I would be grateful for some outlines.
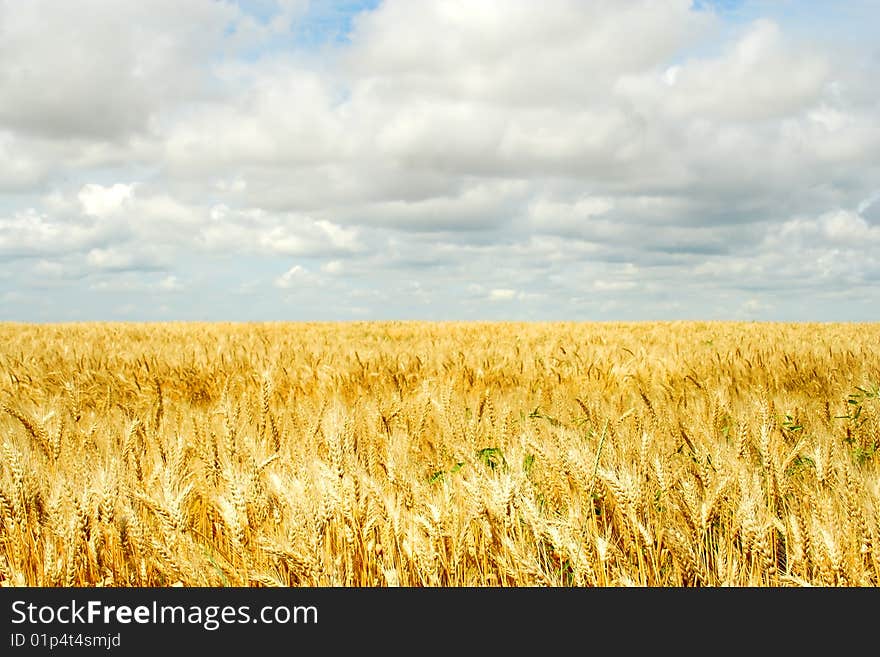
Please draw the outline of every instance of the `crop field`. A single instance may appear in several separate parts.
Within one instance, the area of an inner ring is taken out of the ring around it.
[[[593,323],[364,322],[360,323],[0,324],[0,585],[7,586],[783,586],[877,586],[880,572],[880,324],[687,322]]]

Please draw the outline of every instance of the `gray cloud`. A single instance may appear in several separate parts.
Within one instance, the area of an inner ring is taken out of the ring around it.
[[[218,36],[237,12],[228,5],[200,0],[183,5],[162,0],[147,5],[93,0],[70,3],[35,0],[24,4],[3,3],[0,16],[0,94],[5,100],[0,106],[0,124],[12,130],[59,139],[113,139],[135,130],[146,130],[152,113],[165,101],[206,90],[204,77],[199,71],[212,34]]]

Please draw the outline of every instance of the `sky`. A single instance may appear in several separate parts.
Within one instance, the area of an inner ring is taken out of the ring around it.
[[[571,320],[880,321],[880,54],[878,1],[742,0],[345,0],[150,0],[0,0],[0,321]]]

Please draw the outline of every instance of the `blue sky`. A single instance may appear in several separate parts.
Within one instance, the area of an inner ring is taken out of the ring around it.
[[[880,293],[880,50],[872,30],[880,18],[880,4],[865,0],[836,3],[780,0],[457,1],[212,0],[133,2],[36,0],[0,11],[0,321],[484,319],[565,320],[744,319],[807,321],[877,321]]]
[[[274,0],[252,0],[238,3],[242,12],[254,18],[265,25],[277,18],[281,17],[289,28],[287,32],[263,41],[254,48],[256,55],[281,51],[302,50],[311,50],[348,42],[354,19],[357,15],[374,10],[380,4],[379,0],[313,0],[309,2],[298,2],[286,13],[284,5]],[[234,30],[235,26],[231,25],[229,30]]]

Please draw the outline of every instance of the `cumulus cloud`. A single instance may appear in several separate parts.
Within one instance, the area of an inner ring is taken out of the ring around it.
[[[175,275],[167,275],[157,280],[154,278],[146,279],[127,272],[123,275],[100,279],[90,284],[89,288],[97,292],[114,293],[133,293],[156,292],[164,294],[181,292],[186,288]]]
[[[601,279],[597,279],[593,281],[593,288],[599,291],[612,291],[612,292],[628,290],[635,288],[637,284],[633,281],[609,281]]]
[[[357,252],[362,248],[358,229],[338,225],[325,219],[315,219],[309,216],[295,213],[270,213],[258,208],[235,210],[222,206],[214,206],[209,213],[209,220],[199,226],[196,242],[200,247],[212,252],[239,251],[253,252],[277,256],[304,255],[322,255]]]
[[[332,260],[321,265],[321,271],[325,273],[333,275],[337,275],[343,273],[345,269],[345,266],[342,261],[338,260]]]
[[[158,284],[159,289],[170,292],[175,292],[183,290],[184,288],[183,284],[179,281],[177,277],[173,275],[169,275],[160,280]]]
[[[860,249],[872,245],[880,244],[880,226],[872,226],[859,213],[843,210],[834,210],[814,218],[800,217],[786,221],[767,238],[787,243],[796,242],[802,246],[813,247],[834,246]]]
[[[95,184],[86,184],[80,191],[78,196],[84,215],[102,218],[123,210],[126,206],[130,206],[133,194],[133,185],[117,184],[107,187]]]
[[[319,281],[316,276],[300,265],[295,265],[275,279],[275,286],[282,289],[299,288],[305,286],[310,286],[315,284]]]
[[[767,20],[756,20],[742,36],[719,56],[706,59],[691,59],[663,71],[661,76],[654,72],[620,77],[615,88],[623,96],[679,119],[698,116],[727,120],[753,120],[790,116],[819,99],[832,71],[829,60],[820,53],[805,52],[787,44],[778,23]]]
[[[354,300],[366,316],[408,316],[408,303],[421,312],[446,317],[781,316],[838,311],[795,303],[797,290],[847,297],[852,318],[866,314],[861,298],[880,302],[870,285],[880,279],[880,60],[871,57],[869,33],[846,22],[880,18],[875,9],[824,14],[813,22],[774,9],[772,3],[744,3],[736,19],[690,0],[388,0],[356,12],[324,3],[32,1],[20,7],[0,3],[0,293],[58,284],[58,307],[92,291],[168,294],[170,310],[224,317],[223,292],[246,288],[252,312],[276,316],[279,298],[322,286],[336,298]],[[351,304],[297,296],[303,314],[351,315]],[[854,43],[839,45],[831,37],[847,35]]]
[[[514,299],[517,295],[517,291],[513,289],[505,288],[498,288],[492,289],[489,293],[489,299],[493,301],[509,300]]]
[[[40,256],[50,254],[57,254],[84,249],[98,242],[104,237],[105,231],[88,223],[72,224],[38,211],[34,207],[14,212],[12,216],[6,217],[0,216],[0,253],[10,259]]]
[[[85,257],[85,263],[96,270],[109,271],[126,271],[137,270],[148,271],[162,267],[163,259],[160,254],[153,252],[148,248],[138,248],[133,245],[129,248],[125,248],[113,246],[106,248],[94,248],[88,251]]]

